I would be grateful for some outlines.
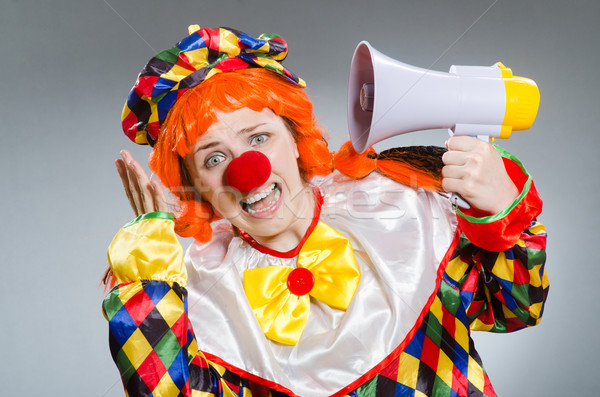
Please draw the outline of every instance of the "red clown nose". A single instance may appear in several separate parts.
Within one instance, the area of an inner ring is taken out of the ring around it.
[[[242,193],[247,193],[260,186],[268,180],[271,172],[271,165],[267,157],[259,151],[247,151],[230,162],[226,170],[226,180],[229,185]]]

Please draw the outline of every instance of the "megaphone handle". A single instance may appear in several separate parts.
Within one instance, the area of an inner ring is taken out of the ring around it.
[[[457,193],[451,193],[449,199],[452,204],[457,206],[465,210],[467,210],[471,208],[469,203]]]

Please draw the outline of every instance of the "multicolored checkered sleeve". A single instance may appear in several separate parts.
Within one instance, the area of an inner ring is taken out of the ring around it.
[[[471,329],[498,332],[509,332],[538,324],[541,318],[549,287],[548,279],[545,269],[545,255],[546,234],[544,226],[534,220],[530,227],[526,229],[513,247],[502,252],[490,252],[476,246],[463,235],[452,258],[449,263],[444,274],[444,280],[452,289],[447,295],[455,295],[454,300],[463,306],[469,320]]]
[[[543,225],[535,219],[541,213],[542,202],[531,179],[520,162],[512,155],[498,148],[510,177],[521,192],[513,204],[504,211],[496,215],[477,217],[476,213],[465,214],[459,211],[459,226],[463,233],[459,243],[445,271],[444,280],[451,288],[446,301],[450,301],[450,295],[464,307],[472,330],[482,330],[496,332],[509,332],[539,323],[549,286],[545,266],[546,231]]]
[[[109,343],[112,356],[119,370],[124,387],[128,396],[224,396],[239,396],[248,395],[249,381],[230,372],[221,366],[210,361],[198,349],[191,324],[187,315],[187,291],[177,283],[170,284],[164,281],[151,280],[120,284],[110,291],[103,304],[103,311],[109,323]]]
[[[248,381],[238,376],[233,375],[220,366],[211,362],[199,351],[187,313],[187,297],[185,268],[182,263],[182,249],[174,234],[172,218],[163,212],[144,215],[122,228],[112,242],[108,252],[111,269],[119,284],[109,292],[103,303],[103,312],[109,323],[109,343],[112,356],[119,370],[127,396],[219,396],[223,395],[236,396],[246,395],[245,391],[249,390]]]

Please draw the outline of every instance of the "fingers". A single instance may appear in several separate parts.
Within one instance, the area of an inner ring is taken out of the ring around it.
[[[115,163],[117,170],[123,185],[124,190],[131,206],[136,216],[139,216],[136,203],[132,195],[131,190],[128,174],[127,167],[122,159],[116,159]]]
[[[460,136],[456,135],[449,138],[446,142],[446,146],[449,151],[473,151],[479,145],[485,142],[469,136]]]
[[[121,153],[127,172],[129,193],[132,197],[134,213],[138,216],[147,212],[148,212],[144,200],[146,196],[143,192],[143,190],[146,185],[142,179],[145,177],[145,172],[139,170],[136,166],[139,166],[128,151],[124,150]]]
[[[130,179],[134,181],[134,185],[136,189],[136,194],[134,194],[134,198],[139,202],[139,205],[143,213],[154,212],[154,204],[153,199],[152,186],[145,172],[141,166],[137,161],[133,160],[130,164],[132,170],[135,177]]]
[[[469,170],[462,166],[451,165],[447,165],[442,168],[442,178],[462,179],[463,178],[467,175],[468,171]]]
[[[131,155],[127,150],[121,151],[122,160],[118,159],[115,163],[125,191],[131,206],[136,216],[155,211],[168,211],[168,207],[159,183],[156,181],[151,182],[141,166]]]
[[[153,190],[153,195],[154,207],[155,211],[165,212],[169,211],[165,196],[164,195],[162,186],[159,181],[153,180],[151,182]]]
[[[465,136],[453,136],[446,143],[448,150],[442,157],[444,165],[442,169],[442,188],[448,192],[456,192],[469,202],[472,207],[484,212],[491,214],[497,213],[511,204],[518,195],[518,191],[505,169],[503,160],[494,147],[487,142]]]
[[[451,165],[458,166],[462,166],[466,164],[469,158],[469,153],[467,152],[449,150],[442,155],[442,162],[447,166]]]
[[[485,151],[485,146],[490,146],[487,143],[468,136],[453,136],[445,142],[448,150],[442,157],[444,165],[442,169],[442,187],[445,191],[458,193],[469,195],[474,185],[478,184],[480,177],[479,172],[481,168],[483,157],[481,153]]]
[[[462,178],[470,176],[477,176],[476,173],[482,166],[489,151],[494,149],[487,143],[471,137],[465,136],[453,136],[445,143],[449,150],[443,154],[442,159],[444,166],[442,169],[442,176],[445,178]]]
[[[465,190],[464,185],[465,184],[464,180],[459,178],[443,178],[442,183],[442,189],[446,192],[463,192],[463,195]]]

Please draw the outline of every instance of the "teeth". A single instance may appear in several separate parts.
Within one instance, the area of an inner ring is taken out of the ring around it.
[[[280,190],[275,188],[275,192],[273,194],[273,203],[269,206],[263,209],[259,210],[255,210],[251,208],[246,209],[248,213],[253,214],[263,212],[268,210],[272,208],[276,204],[279,199],[280,195]],[[272,189],[269,190],[272,191]]]
[[[264,190],[260,192],[259,192],[252,196],[243,200],[242,199],[242,203],[249,205],[254,203],[268,196],[275,188],[275,183],[273,183],[273,184]]]

